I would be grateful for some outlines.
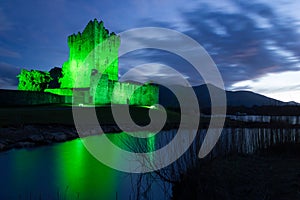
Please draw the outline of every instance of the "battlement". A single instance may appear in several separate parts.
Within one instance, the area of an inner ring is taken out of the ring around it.
[[[73,34],[68,37],[68,45],[70,49],[70,52],[68,61],[64,63],[62,70],[63,76],[60,80],[62,88],[76,88],[89,87],[91,70],[95,69],[103,74],[107,74],[109,79],[117,81],[118,79],[118,49],[120,45],[120,37],[113,32],[111,33],[104,27],[104,23],[102,21],[98,22],[97,19],[89,21],[82,33]]]
[[[82,33],[73,34],[68,37],[68,45],[70,49],[70,54],[68,60],[63,64],[59,81],[61,87],[57,88],[47,88],[50,80],[46,81],[48,75],[44,73],[44,82],[45,88],[42,88],[46,93],[41,96],[34,97],[38,103],[71,103],[79,105],[86,104],[97,104],[101,105],[110,104],[151,105],[158,104],[159,87],[151,84],[143,84],[131,82],[118,82],[118,51],[120,44],[120,37],[113,32],[111,33],[105,28],[102,21],[99,22],[95,19],[88,23]],[[35,77],[28,77],[25,82],[20,78],[19,90],[26,86],[30,90],[41,90],[41,88],[35,88]],[[49,97],[50,101],[40,101],[45,97]],[[30,83],[30,88],[25,85],[27,82]],[[34,87],[31,87],[33,83]],[[26,95],[23,97],[26,99]]]
[[[83,40],[87,39],[92,40],[96,43],[98,44],[100,43],[111,36],[116,35],[114,32],[109,33],[109,30],[104,27],[104,25],[103,21],[98,22],[97,19],[92,20],[94,21],[90,20],[89,22],[86,26],[82,33],[80,32],[76,33],[78,34],[73,34],[69,36],[68,37],[68,45],[71,46],[72,46],[72,44],[80,42]]]

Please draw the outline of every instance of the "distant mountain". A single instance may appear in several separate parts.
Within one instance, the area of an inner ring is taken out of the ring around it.
[[[233,106],[242,106],[251,107],[256,105],[257,106],[282,106],[286,105],[286,103],[281,101],[270,98],[253,92],[247,91],[236,91],[234,92],[230,91],[226,91],[228,105]]]
[[[258,106],[277,106],[296,105],[300,105],[295,102],[284,102],[267,97],[253,92],[247,91],[226,91],[227,106],[243,106],[247,107]],[[211,103],[210,96],[208,89],[209,86],[213,90],[223,90],[219,88],[210,84],[205,85],[207,84],[193,87],[195,93],[197,97],[200,107],[210,107]],[[168,89],[166,87],[160,86],[159,97],[159,101],[163,106],[177,108],[175,107],[179,107],[178,101],[174,94]],[[187,89],[187,87],[181,86],[174,86],[184,97]]]

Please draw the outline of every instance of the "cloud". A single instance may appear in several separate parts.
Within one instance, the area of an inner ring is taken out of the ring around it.
[[[13,24],[6,15],[2,8],[0,8],[0,25],[1,23],[0,29],[0,33],[3,32],[10,30],[13,28]]]
[[[13,51],[0,47],[0,57],[4,57],[15,58],[21,58],[21,55],[17,52]]]
[[[264,95],[284,101],[295,101],[300,103],[300,84],[299,79],[300,75],[300,71],[287,71],[285,72],[273,73],[269,73],[259,78],[237,82],[232,85],[229,89],[236,90],[247,89]]]
[[[120,82],[128,82],[133,81],[142,83],[146,83],[149,82],[158,84],[163,85],[181,85],[188,86],[188,83],[185,81],[189,79],[189,77],[182,74],[175,70],[171,67],[158,63],[147,63],[145,64],[139,65],[132,68],[127,72],[120,77]]]
[[[18,79],[16,77],[20,72],[20,68],[16,67],[15,66],[4,62],[0,62],[0,88],[3,89],[14,89],[16,88],[18,83]]]
[[[0,77],[0,89],[11,89],[16,90],[17,88],[17,86],[14,79],[12,79],[4,77]]]
[[[226,12],[214,11],[213,7],[200,7],[190,12],[183,13],[183,17],[185,17],[186,21],[193,29],[186,33],[193,37],[202,44],[211,55],[219,68],[228,86],[238,81],[253,79],[261,76],[268,72],[279,72],[289,70],[298,70],[295,65],[300,57],[299,44],[299,35],[296,30],[292,28],[293,21],[286,22],[284,16],[277,16],[277,14],[271,7],[266,4],[258,3],[249,3],[238,1],[232,1],[238,9],[236,12]],[[266,43],[271,39],[274,41],[274,49],[270,49]],[[269,25],[262,26],[262,20]],[[275,69],[268,66],[277,66]]]
[[[256,79],[263,76],[267,73],[277,73],[287,71],[299,71],[300,45],[299,41],[300,35],[294,20],[280,13],[269,4],[256,1],[249,3],[236,0],[228,0],[221,5],[209,3],[199,4],[191,9],[181,10],[181,24],[168,23],[165,21],[156,21],[153,19],[143,20],[140,25],[147,26],[154,26],[175,29],[181,31],[194,39],[202,45],[209,53],[217,65],[228,89],[233,84],[240,81]],[[176,56],[172,56],[165,52],[157,51],[145,52],[134,55],[132,58],[120,59],[120,69],[123,74],[129,68],[142,63],[153,62],[158,62],[171,66],[187,76],[193,85],[204,83],[201,79],[188,63],[176,58]],[[182,46],[186,45],[182,42]]]
[[[140,72],[140,75],[136,75],[144,78],[141,79],[146,79],[146,76],[149,76],[150,79],[161,80],[162,82],[166,82],[170,83],[172,82],[176,84],[176,80],[171,74],[164,70],[161,66],[167,66],[177,71],[189,81],[191,85],[197,85],[205,83],[202,78],[193,66],[187,61],[183,58],[171,52],[160,50],[148,49],[144,49],[128,53],[127,55],[120,57],[119,62],[119,70],[121,74],[125,73],[129,70],[135,67],[142,65],[147,65],[148,69]],[[132,77],[133,81],[136,78]]]

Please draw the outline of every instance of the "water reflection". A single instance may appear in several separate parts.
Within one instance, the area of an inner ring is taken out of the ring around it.
[[[103,165],[95,159],[88,153],[83,145],[81,140],[77,140],[73,141],[68,145],[60,145],[56,152],[64,152],[56,154],[57,161],[55,162],[56,166],[56,176],[59,184],[57,188],[66,189],[61,193],[65,193],[69,191],[81,199],[85,199],[84,197],[95,199],[100,197],[104,199],[112,198],[115,196],[117,184],[117,175],[118,173],[110,168]]]
[[[118,177],[120,173],[100,163],[91,156],[86,150],[79,139],[76,140],[51,146],[43,147],[27,150],[14,150],[0,154],[0,158],[1,168],[0,199],[37,199],[41,197],[45,199],[115,199],[116,193],[118,189]]]
[[[0,199],[136,199],[137,195],[141,199],[163,199],[170,198],[172,182],[179,180],[180,174],[196,162],[200,146],[206,133],[205,129],[199,130],[195,141],[182,157],[172,164],[154,173],[138,174],[123,173],[110,168],[101,163],[92,156],[86,149],[80,139],[44,147],[29,149],[13,150],[6,152],[0,153],[0,174],[1,178],[0,185]],[[210,157],[222,155],[237,152],[247,154],[280,143],[298,143],[300,140],[300,130],[295,128],[287,129],[278,128],[274,129],[268,128],[225,128],[217,144],[210,155]],[[133,152],[150,152],[160,148],[167,144],[176,134],[176,130],[163,131],[155,135],[148,133],[148,137],[143,140],[137,139],[125,133],[107,135],[110,140],[121,148]],[[118,156],[108,149],[105,153],[118,161]],[[153,161],[152,154],[148,154],[149,166]],[[171,151],[176,154],[176,148]],[[92,137],[103,137],[103,135]]]
[[[86,149],[80,139],[75,140],[49,146],[30,149],[13,150],[6,152],[0,153],[0,174],[1,178],[0,187],[0,199],[93,199],[133,199],[136,195],[131,192],[136,191],[135,184],[140,175],[123,173],[110,168],[101,163],[92,156]],[[129,149],[128,142],[132,139],[126,133],[120,134],[111,134],[108,137],[121,147]],[[153,136],[145,140],[149,151],[153,151],[155,147],[155,140]],[[118,155],[114,155],[108,149],[107,153],[114,159],[118,159]],[[159,191],[156,196],[163,196]],[[124,144],[124,137],[128,141]],[[140,184],[145,184],[143,180]],[[95,136],[99,138],[104,136]]]

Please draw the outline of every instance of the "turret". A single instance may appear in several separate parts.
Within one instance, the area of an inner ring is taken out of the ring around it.
[[[68,44],[70,51],[69,59],[63,66],[63,73],[64,77],[60,80],[62,84],[62,87],[69,87],[73,88],[75,86],[73,80],[71,84],[70,79],[77,79],[75,82],[77,82],[76,87],[89,87],[90,79],[89,77],[92,69],[96,69],[101,73],[108,75],[108,79],[113,80],[118,80],[118,49],[120,45],[120,38],[114,33],[110,33],[104,26],[102,21],[98,22],[96,18],[94,20],[89,21],[82,33],[73,34],[68,37]],[[87,57],[89,60],[88,65],[86,61]],[[85,80],[77,80],[80,78]],[[68,83],[65,81],[68,80]]]

